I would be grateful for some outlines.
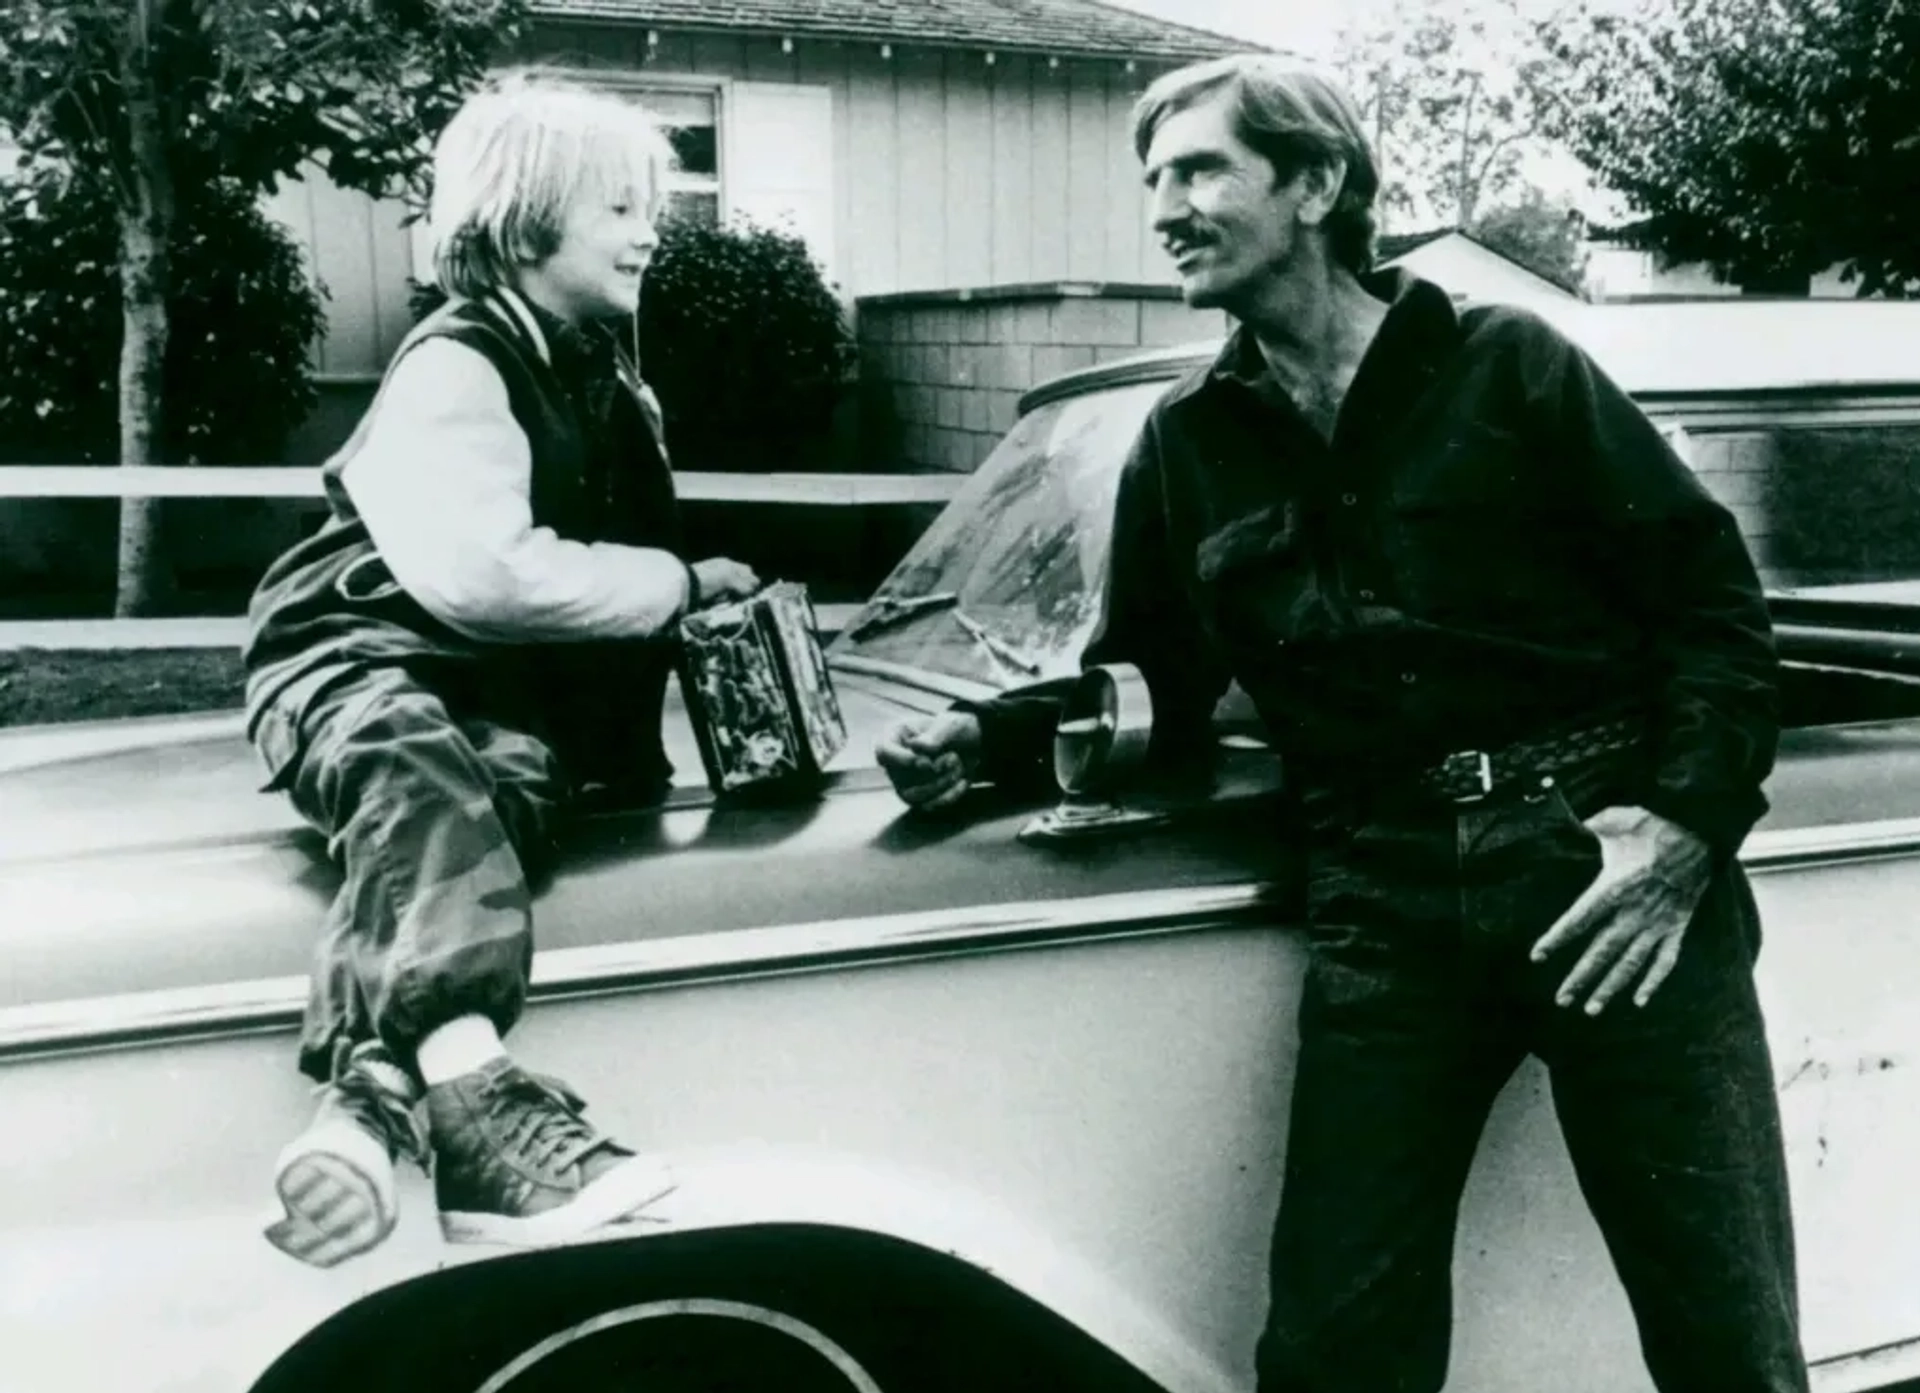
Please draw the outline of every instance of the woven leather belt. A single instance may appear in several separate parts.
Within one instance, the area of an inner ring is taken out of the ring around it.
[[[1412,786],[1425,796],[1459,804],[1474,804],[1517,782],[1537,779],[1576,767],[1603,756],[1626,751],[1638,743],[1644,730],[1641,721],[1620,719],[1513,744],[1494,751],[1466,750],[1455,752],[1412,776]]]

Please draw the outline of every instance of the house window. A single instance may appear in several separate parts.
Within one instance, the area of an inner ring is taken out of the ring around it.
[[[643,87],[634,92],[638,101],[659,121],[674,149],[677,167],[669,179],[669,215],[711,226],[720,222],[721,198],[719,122],[719,94],[715,90],[672,87]]]

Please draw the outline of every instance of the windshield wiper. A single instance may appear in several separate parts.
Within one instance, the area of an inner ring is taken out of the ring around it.
[[[953,610],[953,617],[966,633],[993,658],[1015,671],[1028,676],[1038,676],[1042,670],[1040,664],[1022,654],[997,637],[956,605]]]
[[[859,640],[883,629],[890,628],[918,615],[958,606],[959,595],[955,592],[936,592],[904,600],[889,596],[879,597],[871,603],[870,612],[856,624],[846,631],[849,638]]]
[[[957,592],[935,592],[904,600],[886,596],[872,601],[869,614],[845,631],[848,637],[856,641],[929,613],[951,611],[954,620],[970,638],[1000,664],[1024,675],[1037,676],[1042,670],[1040,664],[1017,650],[993,633],[961,607]]]

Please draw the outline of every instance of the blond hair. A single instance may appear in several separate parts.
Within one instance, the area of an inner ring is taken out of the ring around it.
[[[463,104],[436,140],[427,224],[436,279],[448,296],[471,299],[512,281],[520,269],[541,264],[557,250],[569,209],[585,196],[639,199],[656,219],[664,206],[674,154],[661,129],[642,107],[617,95],[531,69],[515,69],[496,76]]]
[[[1271,164],[1279,181],[1290,180],[1301,168],[1344,162],[1345,174],[1340,192],[1323,225],[1334,260],[1358,275],[1372,266],[1375,229],[1374,204],[1379,185],[1378,166],[1356,106],[1341,86],[1295,61],[1269,54],[1240,54],[1190,65],[1159,77],[1136,102],[1132,115],[1134,149],[1143,162],[1159,127],[1172,114],[1189,108],[1219,92],[1227,95],[1237,137]]]

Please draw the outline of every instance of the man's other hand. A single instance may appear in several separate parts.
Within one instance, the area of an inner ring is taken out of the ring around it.
[[[1602,810],[1585,822],[1601,841],[1602,867],[1595,880],[1532,948],[1532,960],[1539,963],[1564,948],[1585,942],[1587,948],[1557,991],[1556,1003],[1565,1008],[1586,994],[1585,1013],[1597,1016],[1618,993],[1634,982],[1634,1004],[1644,1006],[1671,973],[1678,960],[1686,930],[1712,875],[1710,849],[1699,836],[1643,808],[1615,807]]]
[[[760,589],[760,581],[753,568],[729,558],[719,557],[696,562],[691,567],[699,587],[699,602],[702,607],[748,597]]]
[[[897,793],[908,805],[934,812],[952,806],[964,795],[979,764],[982,734],[978,718],[967,712],[947,711],[926,720],[904,722],[887,733],[876,746],[876,760],[890,778]]]

